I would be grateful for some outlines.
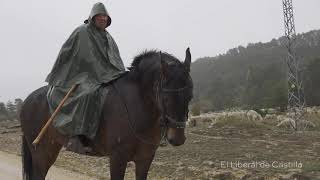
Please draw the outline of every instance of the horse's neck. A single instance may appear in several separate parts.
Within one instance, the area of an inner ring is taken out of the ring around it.
[[[127,92],[129,96],[137,96],[135,97],[126,97],[130,99],[136,99],[138,102],[138,99],[140,99],[144,105],[144,107],[148,112],[152,112],[153,118],[157,118],[157,116],[159,116],[158,110],[156,102],[156,93],[154,89],[155,83],[157,82],[153,82],[149,84],[146,86],[142,86],[140,82],[136,81],[133,81],[128,78],[124,77],[125,78],[119,79],[121,80],[115,83],[117,83],[116,85],[117,87],[118,85],[122,92]]]

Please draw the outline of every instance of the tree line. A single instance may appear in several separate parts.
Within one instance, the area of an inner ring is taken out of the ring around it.
[[[19,98],[17,98],[13,101],[10,101],[10,99],[7,103],[1,102],[0,103],[0,121],[3,120],[14,120],[18,119],[18,115],[23,102],[23,100]]]
[[[275,107],[286,108],[287,102],[287,65],[285,59],[287,57],[286,40],[284,36],[265,43],[250,43],[245,47],[241,46],[231,49],[224,54],[213,57],[206,57],[196,60],[191,67],[191,73],[194,83],[194,98],[192,102],[192,108],[198,111],[213,111],[233,108],[252,109]],[[302,34],[298,34],[296,38],[297,42],[296,51],[300,64],[306,102],[308,106],[320,106],[320,30],[315,30]]]

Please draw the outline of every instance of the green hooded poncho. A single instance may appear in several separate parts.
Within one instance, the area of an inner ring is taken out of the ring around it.
[[[68,99],[55,119],[53,124],[61,133],[69,136],[80,135],[85,135],[89,138],[93,138],[98,128],[104,98],[107,92],[101,85],[109,82],[119,77],[125,72],[125,68],[121,59],[117,45],[111,36],[107,31],[100,30],[94,26],[93,17],[98,14],[106,14],[109,18],[107,26],[111,25],[111,19],[103,3],[96,3],[93,7],[89,17],[84,24],[75,29],[67,41],[63,44],[52,70],[46,79],[50,86],[47,96],[50,109],[52,113],[69,90],[75,84],[79,85]]]

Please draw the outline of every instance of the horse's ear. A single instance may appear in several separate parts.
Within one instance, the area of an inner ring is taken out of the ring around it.
[[[190,48],[188,47],[186,50],[186,55],[184,63],[185,67],[186,68],[188,72],[190,72],[191,58]]]
[[[162,54],[163,53],[159,52],[161,64],[161,73],[164,75],[167,73],[168,65],[162,58]]]

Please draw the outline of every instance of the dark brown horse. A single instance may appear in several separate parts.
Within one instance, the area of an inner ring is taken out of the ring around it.
[[[99,128],[95,138],[90,144],[98,156],[109,156],[110,162],[110,169],[111,179],[123,179],[128,161],[133,161],[136,166],[136,179],[146,179],[148,171],[163,134],[166,139],[171,145],[178,146],[184,144],[186,138],[184,132],[186,122],[188,114],[188,105],[192,97],[192,81],[189,74],[190,70],[191,55],[188,47],[184,64],[176,58],[168,54],[155,51],[148,51],[136,57],[133,62],[129,72],[119,79],[109,85],[109,92],[104,104]],[[32,142],[36,137],[50,115],[46,95],[49,87],[45,86],[35,91],[26,98],[20,114],[22,130],[23,132],[22,143],[23,178],[26,180],[44,180],[49,169],[55,161],[62,147],[68,140],[68,138],[58,133],[55,128],[50,127],[41,141],[36,148],[32,146]]]

